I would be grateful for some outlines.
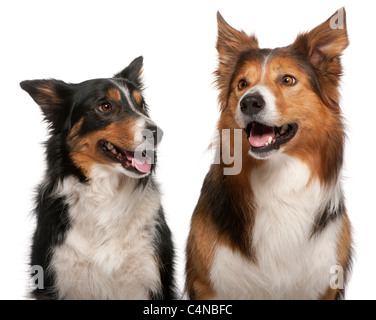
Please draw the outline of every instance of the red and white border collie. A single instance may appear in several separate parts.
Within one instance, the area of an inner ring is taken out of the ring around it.
[[[69,84],[55,79],[24,81],[21,85],[41,108],[50,127],[50,137],[46,144],[47,168],[45,177],[37,191],[35,212],[37,224],[33,239],[30,265],[39,273],[32,276],[36,283],[32,295],[38,299],[171,299],[176,297],[173,275],[174,267],[173,261],[174,253],[170,230],[167,226],[161,204],[159,187],[154,178],[156,153],[155,148],[162,138],[162,132],[150,118],[143,96],[141,77],[143,60],[141,56],[112,78],[90,80],[77,84]]]
[[[345,135],[339,100],[338,87],[342,71],[340,57],[348,42],[344,8],[310,32],[298,35],[294,43],[285,47],[273,49],[260,49],[256,37],[237,30],[228,25],[218,12],[218,33],[217,48],[219,56],[219,65],[216,71],[216,80],[219,91],[220,115],[218,130],[242,131],[242,151],[238,160],[242,162],[241,173],[234,175],[225,175],[223,170],[231,166],[223,162],[212,165],[204,181],[200,198],[193,214],[187,246],[186,289],[191,299],[336,299],[344,297],[344,286],[351,263],[351,226],[346,212],[341,184],[341,172]],[[221,155],[228,149],[231,154],[237,154],[232,140],[219,151]],[[219,143],[223,146],[223,138],[220,134]]]

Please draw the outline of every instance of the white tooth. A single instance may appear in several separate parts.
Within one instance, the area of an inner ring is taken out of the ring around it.
[[[133,158],[131,162],[133,167],[135,166],[135,160]]]
[[[111,143],[107,143],[107,147],[109,150],[113,150],[114,148],[114,147]]]
[[[268,142],[268,144],[271,144],[273,140],[273,138],[271,137],[269,137]]]
[[[115,149],[113,148],[111,151],[112,153],[116,155],[117,153]]]
[[[267,141],[264,146],[268,146],[269,144]]]
[[[281,135],[285,133],[288,129],[288,125],[287,124],[283,126],[282,127],[280,131],[280,133]]]

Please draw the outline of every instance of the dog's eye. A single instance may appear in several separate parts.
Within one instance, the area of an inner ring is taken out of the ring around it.
[[[289,75],[284,75],[286,76],[283,76],[282,80],[282,84],[286,86],[292,86],[296,84],[296,80],[293,76]]]
[[[142,100],[141,103],[141,110],[143,110],[144,112],[146,105],[146,104],[144,100]]]
[[[102,112],[108,112],[112,111],[113,108],[111,104],[109,103],[105,103],[101,105],[100,104],[99,110]]]
[[[238,84],[238,89],[241,90],[245,89],[248,85],[245,79],[241,79]]]

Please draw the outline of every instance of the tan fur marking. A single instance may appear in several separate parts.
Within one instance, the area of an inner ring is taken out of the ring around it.
[[[82,117],[71,129],[68,139],[68,143],[69,141],[70,143],[76,139],[77,139],[79,134],[79,130],[81,129],[82,125],[84,119]]]
[[[214,255],[214,246],[217,235],[215,230],[213,230],[213,224],[207,221],[205,217],[198,212],[192,219],[191,226],[191,231],[188,239],[187,254],[187,266],[186,270],[187,274],[187,291],[191,299],[208,299],[215,295],[210,282],[210,268]]]
[[[347,271],[346,268],[351,258],[352,238],[352,229],[350,221],[346,211],[344,211],[343,214],[343,222],[341,231],[339,241],[337,245],[337,259],[339,264]]]
[[[127,118],[121,122],[113,123],[109,125],[104,129],[97,131],[95,131],[82,137],[78,136],[79,129],[82,125],[83,119],[80,120],[73,128],[68,138],[68,142],[70,147],[70,155],[75,165],[81,169],[86,177],[90,176],[91,169],[93,164],[104,164],[114,166],[116,163],[111,161],[103,155],[102,151],[98,149],[97,142],[103,139],[123,149],[129,150],[133,150],[137,147],[134,142],[134,133],[133,128],[136,124],[136,120],[132,118]]]
[[[64,100],[55,92],[56,88],[55,87],[55,83],[48,81],[43,84],[38,88],[40,92],[37,96],[37,98],[36,98],[42,109],[50,109],[64,102]]]
[[[351,227],[351,223],[345,210],[343,214],[342,226],[337,247],[337,263],[343,268],[344,272],[344,278],[345,284],[347,281],[346,276],[348,272],[348,265],[350,261],[351,257],[352,238]],[[320,297],[320,300],[332,300],[336,299],[340,289],[333,289],[329,287],[328,288],[324,295]]]
[[[137,105],[141,106],[141,103],[143,98],[140,92],[136,90],[134,90],[133,93],[134,98],[137,104]]]
[[[110,88],[107,92],[108,97],[113,100],[116,101],[120,101],[121,99],[121,95],[118,89],[112,88]]]
[[[333,289],[329,287],[328,288],[324,295],[323,295],[318,299],[321,300],[335,300],[338,292],[338,289]]]

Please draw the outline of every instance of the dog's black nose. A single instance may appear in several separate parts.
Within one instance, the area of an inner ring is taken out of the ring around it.
[[[161,129],[155,125],[151,125],[144,130],[146,130],[145,135],[147,138],[151,136],[151,134],[154,140],[154,146],[155,146],[161,142],[163,136],[163,132],[162,129]]]
[[[257,92],[255,93],[249,94],[242,98],[240,102],[240,107],[242,112],[247,115],[252,115],[256,114],[264,108],[265,104],[265,102],[262,96]]]

